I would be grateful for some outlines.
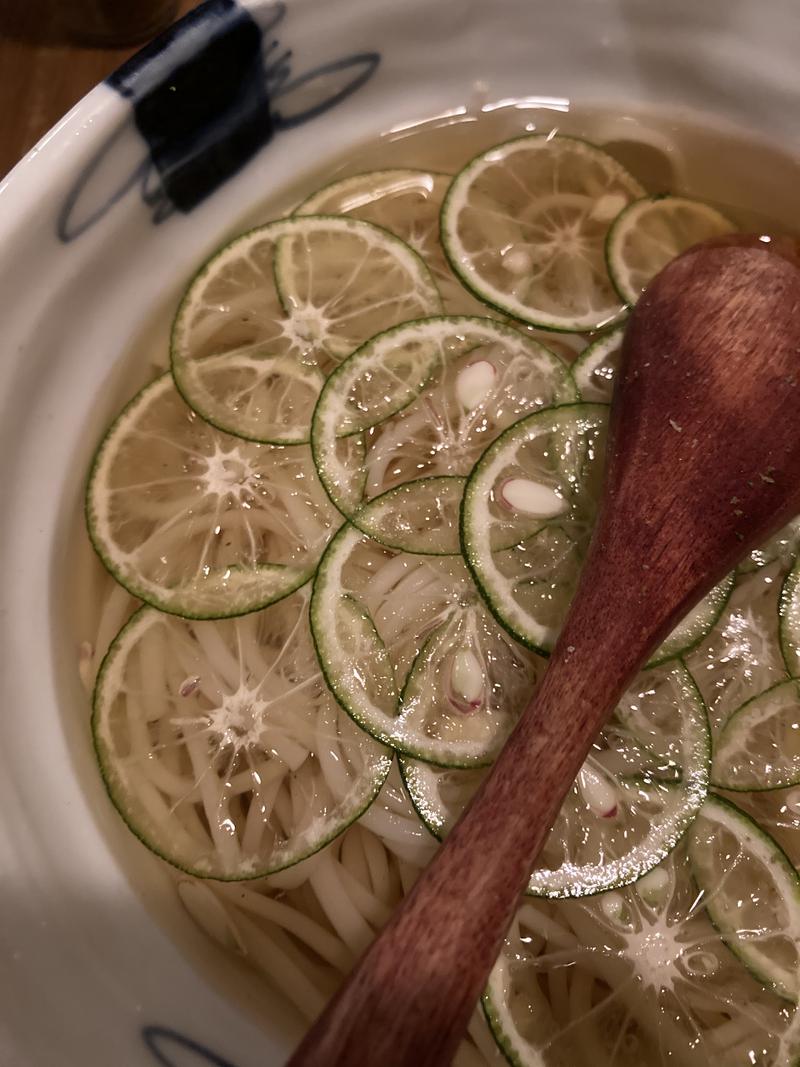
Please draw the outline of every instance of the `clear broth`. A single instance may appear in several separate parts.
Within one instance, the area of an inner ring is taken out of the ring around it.
[[[686,118],[655,114],[621,116],[603,109],[575,110],[554,101],[548,106],[527,101],[505,102],[495,105],[479,102],[425,122],[411,123],[345,152],[300,176],[231,224],[230,235],[288,213],[309,194],[333,179],[374,169],[397,167],[429,169],[453,174],[472,156],[495,143],[529,132],[556,131],[584,137],[609,151],[636,176],[650,193],[670,191],[685,194],[716,204],[744,230],[797,233],[796,191],[800,183],[800,162],[739,131],[724,130]],[[82,520],[82,501],[74,501],[68,547],[71,563],[61,580],[58,599],[63,606],[56,624],[57,644],[67,650],[63,691],[65,726],[75,751],[81,773],[94,773],[92,788],[98,799],[97,774],[90,770],[89,703],[78,683],[78,662],[88,683],[112,634],[95,639],[101,606],[113,583],[92,550]],[[183,877],[131,839],[125,827],[110,811],[100,817],[135,885],[166,927],[212,980],[223,985],[251,1014],[264,1021],[263,995],[267,987],[274,998],[276,990],[264,978],[210,941],[207,944],[193,937],[171,887]],[[94,440],[128,398],[168,366],[169,329],[174,311],[173,300],[154,311],[135,343],[119,362],[107,388],[95,425],[89,429]],[[550,334],[554,350],[571,360],[582,345]],[[120,622],[136,606],[132,598],[120,602]],[[75,461],[86,468],[92,441]],[[743,700],[748,693],[744,684],[736,699]],[[463,311],[475,310],[468,298]],[[87,643],[93,647],[87,665]]]

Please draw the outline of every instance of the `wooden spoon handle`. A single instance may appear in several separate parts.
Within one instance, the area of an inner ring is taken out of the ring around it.
[[[778,256],[765,250],[763,236],[737,236],[732,246],[698,248],[674,260],[648,288],[627,327],[611,422],[604,496],[581,581],[543,683],[482,787],[432,863],[289,1062],[295,1067],[438,1067],[449,1062],[497,954],[533,862],[597,732],[635,672],[681,617],[750,549],[800,510],[800,268],[795,242],[779,242]]]
[[[581,588],[541,686],[505,746],[492,771],[440,851],[291,1058],[290,1067],[439,1067],[450,1062],[498,955],[535,858],[597,732],[620,697],[627,679],[647,653],[638,642],[635,650],[620,622],[619,582],[608,573],[609,580]]]

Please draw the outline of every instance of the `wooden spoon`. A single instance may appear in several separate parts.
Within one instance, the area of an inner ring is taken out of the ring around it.
[[[649,287],[632,314],[624,339],[621,368],[612,407],[604,496],[581,581],[543,681],[478,793],[432,862],[289,1061],[292,1067],[436,1067],[450,1062],[496,958],[538,852],[593,741],[632,678],[678,621],[748,552],[800,511],[800,265],[793,240],[739,236],[694,248],[669,264]]]

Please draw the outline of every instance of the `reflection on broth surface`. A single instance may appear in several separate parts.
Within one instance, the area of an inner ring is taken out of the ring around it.
[[[131,830],[162,858],[186,912],[256,987],[277,987],[310,1022],[425,866],[490,765],[544,668],[584,555],[602,476],[604,431],[626,311],[664,263],[697,240],[733,230],[792,231],[798,163],[736,136],[679,120],[519,103],[410,124],[321,167],[240,220],[178,302],[162,309],[118,372],[112,422],[90,471],[86,527],[75,522],[70,628],[86,693],[94,691],[93,736],[108,794]],[[508,1062],[556,1067],[790,1066],[800,1062],[800,877],[800,599],[796,574],[797,524],[751,555],[680,625],[628,690],[565,800],[456,1061],[462,1067]]]

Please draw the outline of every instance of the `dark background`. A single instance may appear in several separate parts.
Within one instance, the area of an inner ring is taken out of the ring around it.
[[[0,0],[0,179],[80,98],[151,37],[154,26],[172,21],[196,5],[199,0]]]

